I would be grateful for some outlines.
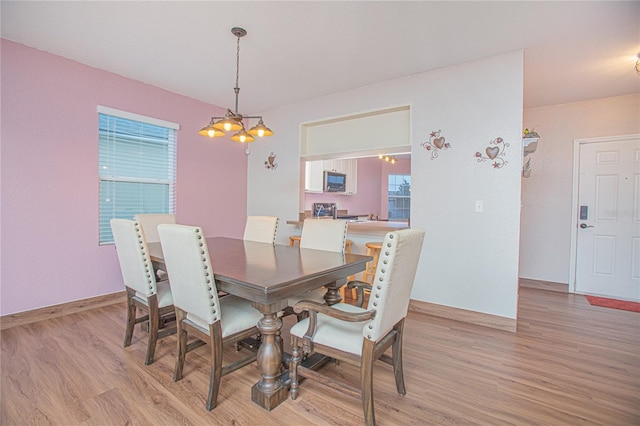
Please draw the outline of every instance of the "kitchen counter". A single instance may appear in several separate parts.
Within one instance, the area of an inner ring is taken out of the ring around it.
[[[405,229],[409,228],[407,221],[384,221],[358,220],[356,221],[349,221],[348,228],[348,233],[378,234],[379,233],[383,234],[391,231]],[[304,225],[302,221],[287,221],[286,223],[290,225],[300,226]],[[333,220],[330,218],[322,218],[314,220]]]

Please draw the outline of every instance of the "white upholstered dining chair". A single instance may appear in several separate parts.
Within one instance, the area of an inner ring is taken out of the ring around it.
[[[305,248],[329,251],[338,252],[344,252],[346,240],[348,221],[344,220],[320,219],[310,219],[304,220],[300,242],[300,248]]]
[[[271,216],[248,216],[246,221],[243,239],[249,241],[261,242],[275,244],[276,237],[279,218]]]
[[[178,351],[174,374],[174,382],[182,378],[186,354],[197,347],[208,344],[211,352],[211,373],[206,408],[210,410],[216,407],[221,377],[251,363],[256,359],[256,352],[251,352],[247,357],[224,366],[222,365],[223,345],[235,343],[245,338],[258,334],[257,323],[263,317],[247,300],[231,295],[219,298],[207,244],[201,228],[192,226],[163,224],[158,227],[166,268],[171,282],[176,314]],[[187,344],[188,335],[197,338],[195,342]]]
[[[348,221],[344,220],[318,219],[305,219],[302,230],[300,241],[300,249],[312,249],[344,253],[347,233]],[[325,303],[324,296],[326,292],[325,286],[320,288],[288,298],[288,306],[292,307],[301,300],[310,300],[319,303]]]
[[[161,224],[176,224],[176,219],[175,214],[136,214],[134,218],[142,227],[144,231],[147,243],[158,242],[160,241],[157,229],[157,226]]]
[[[112,219],[110,223],[125,287],[127,295],[127,318],[124,342],[124,347],[130,346],[132,339],[135,324],[148,321],[148,338],[145,365],[153,363],[157,340],[168,335],[175,333],[175,326],[160,330],[159,325],[162,317],[173,314],[174,310],[172,295],[168,281],[156,281],[143,232],[139,222],[123,219]],[[145,315],[136,318],[137,309],[144,311]]]
[[[176,219],[175,214],[136,214],[133,219],[139,223],[143,230],[145,237],[147,243],[153,243],[160,242],[157,226],[161,224],[176,224]],[[166,272],[159,269],[155,271],[157,280],[167,280]]]
[[[365,424],[375,425],[373,389],[373,363],[379,359],[393,366],[397,392],[402,395],[406,394],[403,375],[402,358],[402,347],[403,329],[424,237],[424,231],[420,229],[407,229],[387,233],[384,240],[367,308],[340,303],[332,306],[306,301],[299,302],[294,308],[295,312],[309,311],[309,317],[296,323],[291,329],[292,356],[290,361],[291,397],[294,401],[298,397],[300,377],[314,379],[343,393],[362,397]],[[345,383],[337,383],[315,371],[300,366],[302,356],[317,352],[360,368],[360,389]],[[393,355],[389,356],[384,353],[391,346]],[[360,285],[369,286],[366,282]]]

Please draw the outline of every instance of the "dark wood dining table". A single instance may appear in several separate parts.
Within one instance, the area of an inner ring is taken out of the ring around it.
[[[252,388],[251,394],[253,401],[268,411],[274,408],[287,398],[288,388],[280,377],[280,369],[283,354],[276,338],[282,327],[282,321],[277,314],[287,307],[287,299],[292,296],[324,286],[328,287],[325,299],[329,305],[341,301],[339,289],[348,276],[364,271],[367,262],[372,260],[371,256],[341,253],[254,242],[224,237],[215,237],[206,239],[214,273],[217,289],[246,299],[251,301],[253,307],[262,313],[263,317],[257,324],[263,338],[257,354],[257,365],[262,377]],[[149,253],[155,268],[164,270],[164,262],[160,243],[149,243]]]

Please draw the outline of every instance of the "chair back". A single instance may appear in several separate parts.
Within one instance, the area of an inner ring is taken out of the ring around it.
[[[344,253],[347,233],[348,221],[344,220],[320,219],[313,219],[311,218],[304,221],[300,242],[300,248],[304,248],[338,252]]]
[[[390,232],[385,236],[379,258],[368,305],[368,310],[377,310],[376,317],[366,324],[363,330],[364,337],[375,342],[385,335],[399,321],[407,315],[409,301],[422,248],[425,231],[416,228]]]
[[[135,290],[137,292],[148,297],[157,293],[157,289],[155,276],[141,225],[135,221],[124,219],[111,219],[110,223],[120,266],[125,286]]]
[[[250,241],[261,242],[275,244],[275,242],[279,218],[271,216],[248,216],[245,227],[243,239]]]
[[[194,315],[210,324],[220,320],[221,311],[211,263],[207,245],[203,231],[200,227],[171,224],[160,224],[158,228],[167,273],[169,277],[173,298],[174,306]]]
[[[147,243],[158,242],[160,241],[157,230],[157,226],[161,224],[175,224],[176,222],[175,214],[135,214],[134,219],[142,226]]]

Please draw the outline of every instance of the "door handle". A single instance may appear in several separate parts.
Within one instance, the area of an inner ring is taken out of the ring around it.
[[[588,225],[585,223],[581,223],[579,226],[581,229],[592,228],[595,226]]]

